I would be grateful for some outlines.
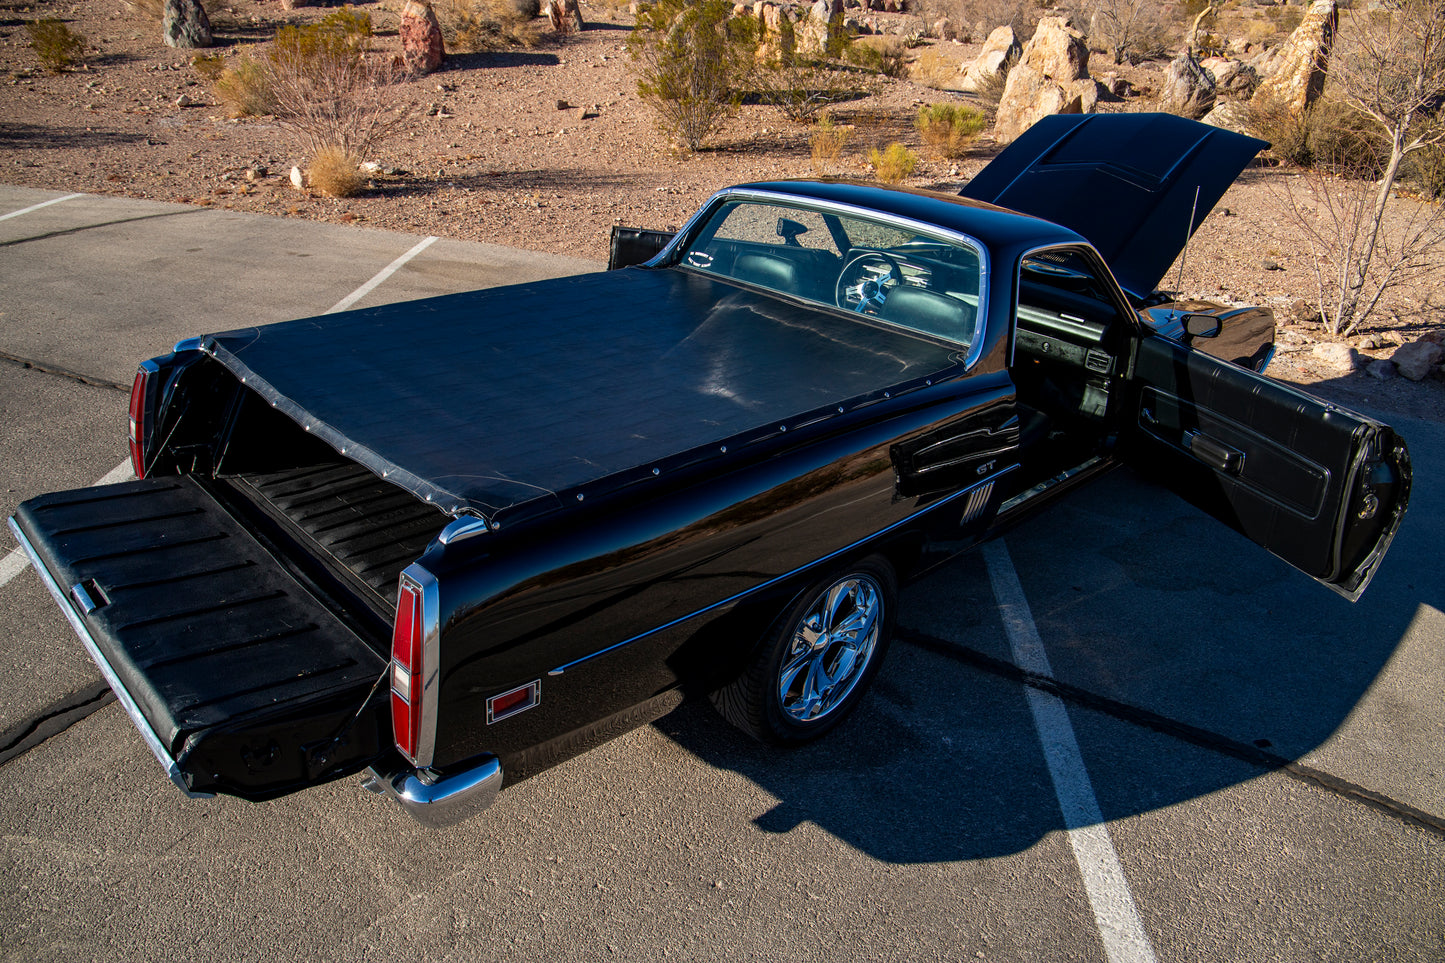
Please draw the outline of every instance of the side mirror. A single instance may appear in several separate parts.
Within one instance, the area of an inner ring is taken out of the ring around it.
[[[779,217],[776,226],[776,234],[784,239],[787,246],[801,246],[797,239],[802,234],[808,232],[809,228],[803,224],[787,218]]]
[[[1216,337],[1220,333],[1222,325],[1220,319],[1213,315],[1192,313],[1185,315],[1183,321],[1186,334],[1191,337],[1208,338]]]

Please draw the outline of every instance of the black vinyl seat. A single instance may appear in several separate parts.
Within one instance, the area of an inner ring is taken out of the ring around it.
[[[882,318],[919,331],[940,336],[967,344],[971,343],[975,332],[975,311],[972,305],[947,295],[906,284],[900,284],[888,293],[881,312]]]
[[[789,294],[799,294],[801,289],[798,265],[789,259],[764,254],[746,253],[738,256],[734,264],[732,274],[736,279]]]

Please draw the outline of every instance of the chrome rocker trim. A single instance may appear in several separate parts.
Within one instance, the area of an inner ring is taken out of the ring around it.
[[[426,770],[406,769],[398,772],[382,773],[371,767],[363,777],[362,787],[374,793],[391,797],[416,821],[427,828],[442,829],[460,822],[490,806],[497,796],[504,780],[500,763],[496,757],[488,755],[477,765],[470,769],[444,777],[435,777]]]
[[[197,792],[190,789],[177,764],[111,666],[102,654],[67,593],[62,591],[13,517],[7,519],[10,529],[29,557],[34,569],[85,647],[92,660],[171,781],[188,797],[199,799],[215,798],[213,793]]]

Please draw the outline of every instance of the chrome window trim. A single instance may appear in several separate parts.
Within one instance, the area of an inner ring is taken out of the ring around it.
[[[195,792],[188,786],[178,765],[102,652],[69,599],[44,565],[38,553],[13,517],[7,520],[14,536],[27,553],[35,570],[84,646],[95,665],[170,780],[188,797],[198,799],[214,798],[214,793]]]
[[[402,585],[409,585],[418,592],[422,603],[422,677],[410,679],[409,694],[412,700],[421,699],[416,727],[416,757],[410,757],[398,747],[399,753],[420,769],[431,765],[435,751],[439,686],[439,585],[435,576],[418,563],[412,563],[399,576],[398,593]]]
[[[747,200],[798,207],[805,210],[823,211],[865,219],[932,237],[943,242],[960,244],[973,250],[980,260],[980,276],[975,335],[965,359],[965,367],[972,367],[982,355],[983,347],[987,341],[988,309],[991,293],[991,257],[988,248],[979,240],[965,233],[914,219],[853,204],[755,188],[727,188],[713,194],[683,226],[660,252],[646,263],[647,267],[664,266],[706,219],[711,217],[717,206],[730,200]],[[806,304],[837,308],[817,301],[806,300]],[[887,322],[872,316],[866,316],[870,321]],[[903,330],[914,331],[903,326],[896,326]]]
[[[692,619],[723,606],[729,605],[848,553],[925,515],[948,506],[986,486],[991,490],[997,480],[1020,467],[1019,462],[1006,466],[969,486],[926,506],[891,524],[856,541],[785,573],[766,580],[752,587],[637,635],[606,647],[548,671],[547,676],[560,676],[567,670]],[[960,521],[977,519],[982,511],[972,506],[966,506],[966,510],[974,514],[961,516]]]

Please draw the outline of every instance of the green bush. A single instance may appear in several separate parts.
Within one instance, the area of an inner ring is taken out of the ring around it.
[[[941,103],[921,107],[915,121],[915,125],[925,143],[933,147],[945,158],[961,158],[977,137],[988,125],[987,115],[981,110],[965,104]]]
[[[83,36],[73,31],[62,21],[55,19],[41,19],[26,24],[31,46],[43,67],[53,73],[61,73],[77,63],[83,56],[86,42]]]
[[[912,174],[918,163],[918,157],[902,143],[893,142],[881,153],[876,147],[869,150],[869,162],[879,180],[887,184],[899,184]]]
[[[739,103],[744,86],[753,72],[758,42],[756,23],[752,17],[733,17],[730,0],[661,0],[639,13],[628,44],[640,96],[656,113],[662,130],[676,137],[685,149],[697,151]]]

